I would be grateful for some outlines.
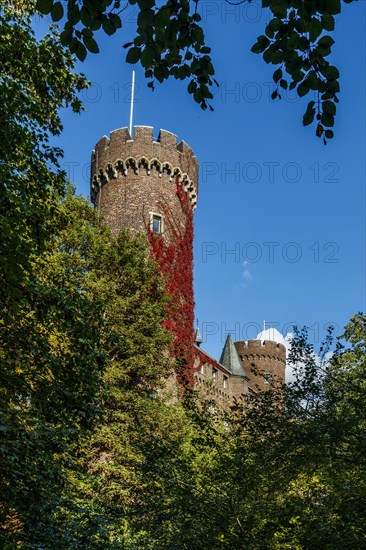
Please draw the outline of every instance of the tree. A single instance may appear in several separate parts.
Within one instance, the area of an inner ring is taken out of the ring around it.
[[[87,491],[88,499],[84,507],[91,512],[98,507],[107,510],[106,521],[120,514],[117,503],[128,501],[128,490],[119,482],[130,469],[131,479],[140,478],[138,469],[136,433],[131,430],[131,424],[142,421],[144,407],[172,373],[172,363],[168,350],[170,336],[163,326],[166,313],[165,291],[156,266],[147,257],[147,242],[141,237],[132,239],[126,230],[117,238],[112,237],[107,227],[99,225],[97,214],[87,201],[70,193],[59,206],[58,219],[61,224],[55,237],[50,238],[43,253],[34,258],[32,287],[19,306],[19,316],[1,331],[2,376],[0,390],[1,434],[0,523],[2,527],[2,538],[49,547],[57,547],[57,524],[53,518],[55,509],[66,510],[66,501],[75,510],[81,499],[81,487]],[[61,543],[67,546],[78,537],[77,519],[84,515],[80,511],[73,516],[73,529],[59,532]],[[76,483],[69,482],[70,492],[65,496],[65,484],[74,469],[81,472],[83,464],[89,473]],[[99,523],[95,541],[102,537],[102,525]],[[102,482],[110,483],[107,491]],[[91,495],[99,492],[99,500]]]
[[[364,316],[358,315],[352,319],[345,332],[346,347],[338,347],[330,358],[329,352],[330,337],[317,356],[307,340],[306,331],[299,331],[294,337],[291,360],[297,372],[294,382],[284,392],[270,391],[248,398],[244,408],[241,402],[231,411],[214,413],[210,404],[193,397],[183,410],[179,404],[168,407],[159,399],[135,407],[138,413],[124,438],[128,451],[120,454],[128,457],[127,464],[132,470],[122,473],[118,487],[102,483],[99,490],[113,493],[117,489],[108,517],[113,519],[112,533],[120,527],[119,539],[106,538],[100,547],[153,548],[237,549],[256,548],[359,548],[364,540],[365,461],[364,457],[365,425],[364,420],[366,399],[364,378],[365,364],[366,320]],[[125,500],[119,516],[113,514],[122,488]],[[105,471],[113,472],[112,463],[100,465]]]
[[[63,483],[62,466],[67,458],[67,450],[90,426],[98,411],[97,395],[105,359],[100,344],[99,328],[102,312],[100,302],[93,297],[88,289],[90,282],[94,247],[107,231],[99,230],[95,214],[86,202],[70,196],[58,207],[57,218],[59,225],[57,233],[49,236],[48,242],[43,238],[43,253],[33,254],[28,260],[32,276],[22,282],[22,294],[15,304],[11,303],[8,310],[2,311],[0,341],[1,373],[0,388],[1,437],[0,514],[2,537],[12,539],[29,541],[35,536],[40,544],[48,538],[48,517],[59,497],[59,491]]]
[[[281,98],[281,89],[296,89],[300,98],[312,91],[317,92],[317,99],[308,103],[303,119],[304,126],[316,122],[316,135],[326,141],[332,137],[339,90],[339,70],[326,59],[331,53],[334,40],[330,34],[335,30],[335,16],[341,12],[341,0],[262,0],[262,7],[268,9],[271,19],[266,27],[263,35],[259,36],[251,51],[262,54],[265,62],[279,67],[272,73],[276,88],[272,95],[272,99]],[[128,0],[127,4],[138,5],[139,10],[135,40],[123,45],[128,49],[126,59],[130,64],[140,62],[145,71],[149,87],[154,88],[155,81],[162,82],[170,77],[182,80],[189,79],[187,90],[203,109],[212,108],[210,101],[213,97],[212,87],[218,84],[214,77],[215,72],[210,54],[212,49],[206,45],[198,8],[199,0],[166,0],[163,4],[150,0]],[[122,26],[120,14],[127,6],[121,7],[121,0],[101,0],[97,2],[90,0],[69,0],[66,7],[60,0],[37,0],[36,7],[41,14],[51,14],[53,21],[65,20],[60,42],[81,60],[85,59],[87,52],[98,53],[99,49],[93,33],[100,29],[110,36]],[[247,0],[229,3],[240,4]],[[353,0],[342,0],[349,4]]]
[[[97,341],[90,301],[71,283],[81,266],[75,266],[75,272],[59,273],[61,257],[55,254],[57,239],[68,221],[59,203],[65,195],[67,182],[65,173],[59,169],[58,162],[61,151],[49,144],[50,135],[57,135],[62,129],[58,109],[68,104],[78,113],[82,107],[76,93],[87,85],[84,78],[73,73],[73,58],[61,46],[56,33],[51,33],[39,42],[35,39],[27,13],[15,13],[6,5],[0,11],[0,53],[3,69],[0,79],[1,120],[0,139],[0,226],[2,237],[0,247],[0,273],[2,284],[0,303],[0,373],[1,449],[0,515],[2,528],[8,533],[13,529],[27,531],[36,522],[42,530],[40,520],[55,494],[60,478],[60,464],[63,450],[82,426],[86,426],[95,412],[93,398],[102,362],[95,347]],[[80,316],[89,321],[85,329],[81,322]],[[70,348],[75,351],[68,364]]]
[[[57,147],[49,146],[50,136],[58,135],[63,130],[58,111],[62,106],[70,105],[75,112],[81,112],[81,103],[76,93],[87,86],[86,79],[73,73],[74,62],[71,55],[64,51],[54,30],[38,43],[31,29],[29,16],[12,14],[12,10],[5,6],[0,13],[0,54],[3,68],[0,79],[1,124],[0,130],[0,228],[2,236],[0,248],[0,270],[3,287],[1,303],[6,305],[16,292],[19,297],[22,292],[22,282],[29,273],[31,255],[42,252],[43,244],[55,227],[56,220],[54,214],[58,202],[64,195],[66,184],[66,175],[59,167],[58,160],[62,153]]]
[[[106,547],[113,542],[116,546],[129,539],[129,525],[126,519],[131,515],[133,499],[144,485],[141,466],[142,459],[141,440],[146,442],[149,423],[155,437],[168,437],[170,427],[177,423],[174,417],[174,407],[169,407],[160,395],[169,380],[174,394],[173,362],[168,351],[171,336],[163,326],[167,311],[167,301],[163,284],[156,264],[147,258],[147,241],[141,236],[132,239],[126,230],[117,237],[106,238],[102,228],[103,240],[98,239],[92,256],[93,266],[87,277],[88,291],[101,309],[98,318],[99,351],[105,358],[105,368],[99,390],[100,415],[88,437],[74,445],[74,454],[69,453],[69,467],[63,470],[68,479],[63,495],[58,504],[52,523],[52,535],[47,544],[70,548]],[[77,225],[73,233],[75,241],[70,239],[70,227],[64,237],[76,249],[75,242],[83,242],[81,228]],[[180,436],[180,430],[175,426],[174,433],[177,440]],[[155,439],[147,437],[151,446]],[[164,428],[164,435],[159,433]]]

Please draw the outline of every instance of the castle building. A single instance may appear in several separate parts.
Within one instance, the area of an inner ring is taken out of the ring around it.
[[[96,144],[91,163],[91,199],[104,221],[116,234],[123,228],[147,235],[153,255],[159,263],[169,293],[175,304],[167,325],[175,337],[174,354],[181,366],[177,373],[180,382],[193,385],[211,396],[219,406],[224,406],[246,394],[265,390],[276,384],[285,383],[286,350],[284,345],[268,340],[254,340],[235,342],[228,335],[219,361],[211,357],[200,347],[202,342],[198,329],[194,332],[193,265],[193,214],[198,200],[198,162],[191,149],[183,140],[178,144],[176,135],[161,129],[157,139],[153,139],[153,128],[148,126],[135,126],[133,140],[126,127],[112,131],[109,138],[105,136]]]

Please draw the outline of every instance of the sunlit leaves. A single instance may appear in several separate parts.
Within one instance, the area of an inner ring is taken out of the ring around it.
[[[206,46],[203,30],[199,23],[201,18],[197,11],[192,12],[189,0],[181,0],[174,2],[167,0],[165,4],[159,5],[153,0],[130,0],[129,4],[136,4],[138,8],[136,35],[132,43],[124,46],[128,49],[125,61],[134,64],[140,62],[144,68],[149,87],[153,89],[156,81],[161,82],[171,77],[181,80],[188,78],[195,80],[198,91],[193,96],[203,109],[212,108],[208,101],[213,98],[212,89],[217,83],[212,77],[214,70],[210,55],[211,49]],[[108,35],[114,34],[122,25],[120,14],[121,4],[118,0],[110,0],[103,2],[98,7],[93,0],[69,0],[67,4],[66,20],[61,33],[61,43],[65,46],[83,62],[88,52],[97,53],[99,49],[93,33],[100,28]],[[47,15],[50,11],[54,21],[59,21],[64,17],[62,3],[55,0],[39,0],[36,7],[39,12]]]

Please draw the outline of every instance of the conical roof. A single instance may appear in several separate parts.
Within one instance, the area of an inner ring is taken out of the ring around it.
[[[195,342],[198,346],[203,342],[198,325],[197,327],[195,332],[195,336],[194,340]]]
[[[221,355],[220,362],[231,374],[244,377],[245,375],[239,356],[234,345],[231,335],[229,334],[227,338]]]

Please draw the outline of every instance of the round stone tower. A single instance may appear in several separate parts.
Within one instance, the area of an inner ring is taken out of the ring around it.
[[[243,365],[244,371],[249,378],[248,386],[255,391],[265,391],[271,388],[280,386],[285,383],[286,349],[284,345],[273,341],[250,340],[248,341],[241,341],[235,342],[235,346]]]
[[[153,137],[153,128],[148,126],[135,126],[132,140],[127,127],[112,131],[109,138],[105,136],[97,143],[92,154],[91,179],[91,200],[99,212],[102,219],[116,234],[123,228],[127,228],[134,233],[146,234],[150,243],[152,252],[166,281],[166,288],[175,306],[166,324],[175,337],[173,353],[176,359],[178,379],[183,383],[193,384],[194,301],[193,296],[193,212],[197,201],[198,189],[198,162],[190,147],[184,142],[177,143],[177,136],[162,129],[155,141]]]
[[[184,141],[177,143],[177,136],[165,130],[160,130],[157,140],[153,140],[153,128],[146,126],[134,126],[134,140],[126,127],[112,131],[109,138],[105,136],[97,143],[92,154],[91,179],[91,199],[105,222],[117,233],[123,226],[134,232],[146,233],[148,229],[161,234],[169,241],[172,236],[173,226],[180,232],[184,231],[189,213],[182,206],[182,201],[177,191],[179,187],[187,193],[192,211],[196,205],[198,192],[198,162],[191,149]]]

